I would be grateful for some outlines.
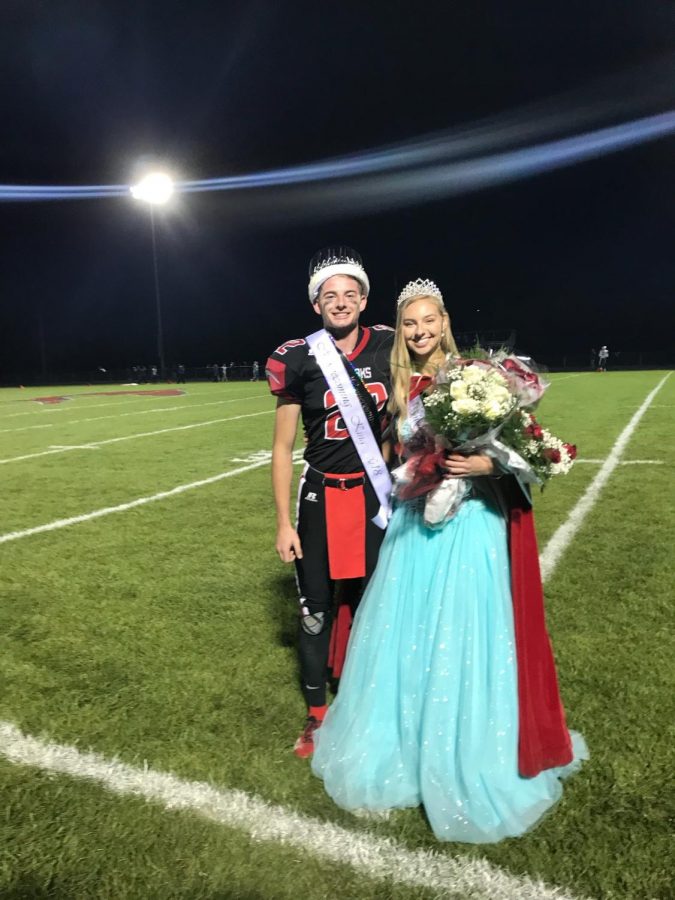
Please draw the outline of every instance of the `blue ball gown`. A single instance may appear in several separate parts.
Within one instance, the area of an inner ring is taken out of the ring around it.
[[[525,833],[556,803],[562,792],[561,779],[577,769],[587,752],[581,735],[572,734],[574,760],[567,766],[546,770],[531,779],[518,773],[518,706],[517,673],[506,522],[493,496],[475,489],[452,518],[437,530],[423,525],[421,499],[396,505],[380,554],[378,565],[356,614],[338,695],[317,735],[312,768],[336,803],[349,810],[377,810],[423,805],[437,839],[481,844]]]

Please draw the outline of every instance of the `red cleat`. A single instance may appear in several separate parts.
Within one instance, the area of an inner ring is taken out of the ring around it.
[[[322,722],[313,716],[308,716],[302,733],[295,743],[294,748],[295,755],[301,758],[308,758],[314,753],[314,733],[320,726]]]

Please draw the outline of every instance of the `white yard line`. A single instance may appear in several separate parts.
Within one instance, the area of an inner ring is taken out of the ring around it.
[[[0,422],[6,419],[31,415],[47,415],[74,410],[72,402],[78,400],[86,402],[80,411],[103,407],[109,408],[121,405],[126,405],[135,403],[148,402],[148,396],[130,395],[123,400],[89,403],[89,399],[95,399],[95,395],[89,396],[82,394],[73,394],[62,393],[54,395],[70,398],[57,406],[43,405],[36,405],[33,409],[21,412],[4,415],[0,414]],[[197,398],[203,396],[213,396],[210,392],[198,392],[186,391],[183,396],[187,398]],[[164,397],[167,401],[174,400],[177,395],[172,395]],[[38,402],[23,399],[15,402]],[[155,401],[163,399],[162,397],[154,396]],[[264,391],[259,396],[268,396]]]
[[[615,469],[621,463],[621,456],[643,416],[656,396],[672,373],[668,373],[647,396],[630,420],[619,436],[595,477],[569,514],[567,519],[553,534],[540,557],[542,580],[546,581],[554,571],[560,559],[580,528],[585,518],[597,501],[601,492]]]
[[[644,460],[637,459],[635,460],[623,460],[618,464],[622,466],[633,465],[663,465],[666,463],[662,460],[652,460],[648,459]],[[578,458],[574,463],[602,465],[606,459]]]
[[[181,485],[174,488],[113,506],[103,508],[79,515],[53,521],[45,524],[7,533],[0,535],[0,544],[67,527],[128,510],[154,502],[177,496],[188,491],[216,483],[227,478],[232,477],[269,464],[271,459],[271,451],[259,451],[265,453],[265,457],[257,458],[250,464],[203,479]],[[302,463],[302,450],[296,450],[293,455],[295,464]]]
[[[95,753],[25,735],[12,723],[0,721],[0,753],[12,763],[34,767],[43,771],[93,782],[118,795],[139,797],[170,810],[189,811],[226,827],[247,833],[255,842],[273,842],[297,849],[301,856],[309,854],[338,865],[347,865],[360,875],[378,881],[387,881],[436,892],[445,897],[469,896],[477,900],[575,900],[570,893],[527,877],[510,875],[485,860],[428,851],[411,851],[393,840],[360,833],[272,804],[242,791],[217,788],[205,782],[184,780],[165,772],[131,766]]]
[[[551,376],[550,381],[552,385],[556,384],[561,381],[571,378],[579,377],[583,375],[592,374],[587,372],[579,372],[575,373],[563,375],[559,378],[554,377],[556,373],[547,373]],[[546,374],[544,374],[544,378],[546,378]]]
[[[63,519],[55,520],[49,523],[18,531],[7,533],[0,535],[0,544],[30,536],[59,529],[116,513],[122,512],[154,502],[178,495],[197,488],[216,483],[224,479],[246,472],[264,465],[269,465],[269,460],[265,459],[255,463],[215,475],[208,478],[181,485],[171,489],[114,506],[102,508],[91,512]]]
[[[107,439],[82,445],[64,446],[53,447],[47,450],[4,459],[0,459],[0,465],[76,450],[87,449],[96,449],[100,447],[120,442],[174,432],[187,430],[253,417],[272,414],[275,410],[264,410],[264,411],[202,422],[156,430],[151,432],[147,432]]]
[[[107,416],[99,416],[73,420],[68,420],[55,423],[40,424],[0,430],[0,434],[21,432],[29,430],[67,426],[122,417],[135,416],[161,412],[190,410],[207,406],[220,405],[236,402],[264,399],[269,399],[269,395],[261,394],[257,395],[202,403],[185,404],[169,407],[164,406],[123,413],[118,413]]]
[[[8,414],[1,416],[2,420],[11,418],[22,417],[28,415],[51,415],[68,411],[72,412],[74,409],[72,402],[78,399],[76,395],[59,394],[55,396],[67,396],[70,398],[57,406],[47,405],[37,405],[37,401],[20,401],[23,402],[35,402],[36,406],[32,409],[22,412]],[[100,407],[104,407],[109,408],[134,403],[147,402],[148,397],[130,396],[124,400],[95,403],[86,402],[80,411],[84,411]],[[165,398],[171,400],[176,399],[172,396]],[[90,398],[82,397],[85,401]],[[162,399],[155,397],[154,400]]]

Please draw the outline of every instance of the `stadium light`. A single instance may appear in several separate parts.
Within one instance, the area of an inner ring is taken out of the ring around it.
[[[147,175],[138,183],[130,188],[131,193],[134,198],[148,203],[152,206],[165,204],[170,198],[174,192],[174,185],[172,180],[166,173],[156,172]]]
[[[167,174],[160,172],[147,174],[140,182],[130,188],[131,195],[135,199],[147,203],[150,214],[154,279],[157,325],[157,350],[159,361],[160,377],[163,381],[166,376],[162,314],[155,224],[154,207],[166,204],[174,192],[174,185],[172,180]]]

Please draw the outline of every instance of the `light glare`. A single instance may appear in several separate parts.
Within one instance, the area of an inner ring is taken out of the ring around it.
[[[132,196],[136,199],[142,200],[154,205],[158,205],[165,204],[170,198],[174,191],[174,184],[170,177],[164,173],[151,173],[145,177],[137,184],[130,188]]]

